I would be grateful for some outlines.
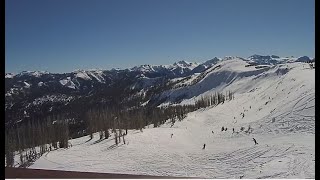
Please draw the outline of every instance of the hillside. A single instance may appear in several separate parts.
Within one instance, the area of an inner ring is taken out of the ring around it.
[[[315,178],[315,70],[305,63],[290,63],[260,66],[248,66],[247,62],[237,57],[219,62],[201,73],[195,74],[185,81],[177,81],[176,88],[169,89],[160,93],[159,97],[166,99],[158,106],[165,106],[169,104],[191,104],[201,97],[219,92],[233,91],[235,98],[222,104],[201,109],[190,113],[181,121],[176,122],[173,126],[168,122],[154,129],[151,124],[141,131],[131,129],[125,137],[126,144],[120,143],[117,147],[114,143],[113,137],[100,141],[97,132],[91,141],[88,136],[70,140],[72,147],[65,149],[58,149],[46,153],[30,166],[30,168],[65,170],[73,170],[91,172],[124,173],[131,174],[212,178]],[[258,143],[256,146],[251,138],[255,138]],[[222,127],[227,128],[227,131],[221,131]],[[177,98],[183,95],[182,99]]]

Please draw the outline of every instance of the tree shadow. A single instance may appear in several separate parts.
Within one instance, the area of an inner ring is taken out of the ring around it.
[[[114,144],[110,146],[105,150],[111,150],[115,149],[124,145],[125,144],[119,144],[121,145],[117,144],[119,145]]]
[[[96,144],[106,139],[104,138],[102,139],[96,140],[96,141],[91,144],[91,145]]]
[[[86,143],[92,140],[93,138],[88,139],[90,140],[85,141],[85,143]]]
[[[110,138],[106,139],[107,138],[100,139],[92,143],[91,145],[96,144],[103,141],[108,142],[113,140],[116,138],[112,137],[114,138]]]

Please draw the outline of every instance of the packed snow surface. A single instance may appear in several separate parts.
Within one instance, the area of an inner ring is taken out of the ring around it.
[[[193,93],[199,97],[204,94],[209,95],[218,90],[231,90],[235,92],[235,100],[227,101],[214,107],[210,107],[189,113],[187,117],[181,121],[175,123],[172,127],[170,122],[156,128],[151,125],[142,131],[131,129],[125,137],[126,144],[120,143],[117,147],[114,143],[113,136],[108,139],[98,140],[99,136],[97,133],[91,141],[88,136],[70,140],[73,146],[67,149],[60,149],[46,153],[29,168],[83,171],[90,172],[121,173],[166,176],[175,176],[209,178],[315,178],[315,88],[314,69],[303,63],[293,63],[273,66],[263,70],[256,69],[252,67],[244,67],[244,61],[236,60],[229,60],[219,71],[211,71],[200,81],[205,84],[207,77],[214,81],[212,73],[216,75],[220,72],[219,79],[224,78],[229,81],[220,85],[217,81],[209,90],[198,93]],[[228,129],[225,131],[221,131],[222,126]],[[247,132],[250,125],[252,133]],[[253,138],[259,143],[254,145]],[[224,71],[227,77],[222,77]],[[186,99],[183,103],[188,103]]]

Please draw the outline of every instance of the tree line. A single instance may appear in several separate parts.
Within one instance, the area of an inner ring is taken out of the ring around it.
[[[195,102],[195,106],[199,109],[200,108],[206,108],[204,107],[219,105],[217,104],[223,103],[227,100],[231,100],[234,99],[234,95],[231,91],[227,91],[226,94],[220,93],[215,93],[211,95],[206,96],[202,96],[200,99]]]
[[[82,131],[76,130],[83,136],[88,134],[90,139],[94,139],[94,133],[98,132],[99,136],[99,140],[107,139],[113,134],[116,146],[121,142],[125,143],[125,137],[128,133],[128,129],[134,129],[142,131],[147,126],[153,124],[153,127],[157,127],[167,122],[171,124],[171,128],[175,123],[177,121],[181,121],[186,117],[188,113],[198,109],[216,105],[223,103],[227,100],[232,100],[234,97],[233,92],[229,91],[224,94],[219,92],[209,96],[203,96],[193,104],[187,105],[175,105],[159,107],[145,107],[143,106],[127,108],[111,107],[108,106],[104,107],[98,106],[89,108],[83,118],[85,122]],[[69,122],[70,118],[63,114],[56,115],[51,115],[44,119],[32,120],[9,129],[5,133],[6,142],[5,147],[6,165],[10,167],[14,165],[14,158],[15,152],[19,153],[21,163],[28,162],[32,162],[46,152],[59,148],[68,148],[70,144],[68,141],[75,132],[70,132],[72,124]],[[38,151],[34,148],[37,147]]]
[[[68,148],[69,131],[67,119],[62,115],[58,115],[56,116],[50,116],[43,120],[38,119],[36,120],[32,120],[27,122],[5,130],[5,149],[6,165],[11,168],[14,164],[14,160],[15,152],[19,152],[21,165],[25,162],[31,162],[46,152],[54,149],[61,148]]]

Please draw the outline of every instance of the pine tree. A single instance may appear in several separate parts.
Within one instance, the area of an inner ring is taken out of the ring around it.
[[[121,139],[122,133],[121,129],[119,129],[119,134],[118,138],[119,138],[118,142],[121,143]]]
[[[114,131],[114,133],[115,139],[114,137],[115,141],[115,144],[118,145],[118,136],[116,131]]]
[[[104,135],[103,131],[99,131],[99,138],[100,140],[103,139]]]
[[[14,156],[13,145],[13,141],[11,135],[8,133],[6,133],[5,140],[5,149],[6,165],[8,167],[13,167],[14,163]]]

